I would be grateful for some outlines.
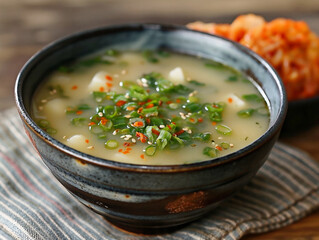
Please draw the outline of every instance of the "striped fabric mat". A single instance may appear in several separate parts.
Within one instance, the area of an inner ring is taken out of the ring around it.
[[[87,240],[91,239],[170,240],[219,239],[239,239],[245,235],[253,233],[262,233],[282,227],[298,220],[319,207],[319,165],[304,153],[280,143],[276,144],[268,160],[252,181],[238,194],[233,198],[220,206],[209,215],[175,232],[169,234],[150,236],[138,236],[122,232],[112,226],[100,216],[90,211],[71,196],[50,173],[38,156],[24,133],[21,122],[15,109],[11,109],[0,113],[0,239],[80,239]]]

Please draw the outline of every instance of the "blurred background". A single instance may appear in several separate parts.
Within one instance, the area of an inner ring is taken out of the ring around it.
[[[131,22],[150,22],[184,24],[198,20],[206,22],[231,22],[238,14],[253,13],[260,14],[268,20],[278,17],[288,17],[307,21],[310,26],[315,32],[319,33],[319,24],[314,20],[319,14],[319,1],[315,0],[268,0],[264,1],[256,0],[166,0],[154,1],[150,0],[0,0],[0,74],[1,78],[0,97],[0,111],[14,105],[13,96],[13,90],[14,82],[19,70],[31,55],[50,42],[68,34],[94,27]]]

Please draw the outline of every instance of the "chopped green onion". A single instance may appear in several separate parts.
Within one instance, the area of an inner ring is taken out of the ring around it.
[[[198,103],[199,102],[199,98],[194,96],[190,96],[187,101],[187,102],[192,103]]]
[[[88,110],[92,108],[87,104],[80,104],[82,105],[78,105],[77,108],[79,110]]]
[[[230,148],[230,144],[225,142],[222,142],[220,145],[222,148],[226,150]]]
[[[106,92],[102,92],[94,91],[93,94],[93,98],[94,98],[96,102],[100,102],[102,101],[106,98],[107,94]]]
[[[83,126],[87,120],[88,119],[80,117],[78,118],[73,118],[71,121],[71,122],[73,125],[78,127],[79,126]]]
[[[214,148],[210,147],[205,147],[203,150],[203,154],[213,158],[217,157],[218,153],[218,150]]]
[[[197,86],[205,86],[205,84],[195,80],[189,80],[191,81],[187,81],[190,83]]]
[[[225,135],[230,135],[232,133],[232,129],[229,127],[225,125],[219,124],[221,125],[217,125],[215,128],[218,133]]]
[[[209,117],[211,121],[216,122],[221,122],[222,120],[222,114],[219,112],[213,112],[209,114]]]
[[[91,133],[96,134],[100,134],[104,132],[102,128],[98,125],[92,125],[88,127],[90,128],[89,129]]]
[[[232,75],[230,76],[225,80],[228,82],[237,82],[238,80],[238,76],[236,75]]]
[[[242,95],[242,97],[244,100],[251,101],[259,102],[263,101],[263,98],[260,96],[256,94],[244,94],[246,95]]]
[[[156,148],[157,150],[156,145],[150,145],[144,149],[145,154],[148,156],[153,156],[156,152]]]
[[[115,140],[109,140],[105,143],[105,147],[108,149],[116,149],[118,146],[119,145],[117,141]]]
[[[102,129],[104,130],[102,131],[107,131],[111,130],[112,126],[113,126],[113,122],[111,120],[107,120],[105,124],[102,124],[102,122],[98,123],[99,127]]]
[[[147,108],[143,108],[141,112],[142,115],[146,117],[154,116],[158,116],[158,108],[156,105],[155,107]]]
[[[198,103],[192,102],[191,103],[187,103],[183,105],[183,107],[187,112],[191,112],[192,113],[200,111],[202,109],[202,105]]]
[[[172,136],[168,131],[162,129],[160,132],[160,133],[157,139],[156,138],[156,143],[157,147],[161,150],[163,150],[168,143]]]
[[[198,133],[194,135],[193,138],[194,140],[198,140],[204,142],[208,142],[211,138],[211,134],[209,133]]]
[[[53,128],[50,127],[45,130],[48,134],[56,134],[57,132],[57,130]]]
[[[148,62],[153,63],[157,63],[159,60],[155,57],[154,56],[154,52],[150,50],[144,50],[142,54],[143,56]]]
[[[129,89],[129,96],[134,99],[135,98],[139,101],[145,101],[147,99],[148,95],[147,91],[144,88],[137,85],[131,85]]]
[[[129,89],[132,85],[136,85],[136,83],[132,81],[121,81],[119,84],[122,88]]]
[[[253,109],[242,109],[244,110],[239,110],[241,111],[237,112],[237,115],[243,118],[247,118],[252,116],[252,114],[256,111]]]
[[[39,121],[38,124],[41,128],[45,128],[49,126],[49,124],[50,126],[49,121],[43,119]]]
[[[126,128],[128,123],[128,119],[124,117],[114,117],[116,118],[112,119],[113,123],[113,127],[116,129],[121,129]]]
[[[108,105],[104,107],[103,110],[103,114],[108,118],[114,118],[116,115],[117,117],[118,111],[116,106],[114,106]]]

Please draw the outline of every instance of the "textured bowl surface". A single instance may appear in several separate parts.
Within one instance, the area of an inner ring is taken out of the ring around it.
[[[15,91],[16,103],[27,133],[45,163],[60,182],[81,202],[96,212],[105,216],[108,220],[121,227],[131,231],[144,232],[176,226],[195,220],[215,207],[247,183],[256,173],[267,158],[279,134],[286,112],[286,98],[280,79],[270,66],[258,56],[242,46],[219,37],[186,29],[178,26],[151,24],[132,24],[121,26],[95,29],[70,36],[51,44],[32,57],[22,69],[17,79]],[[128,50],[134,50],[164,48],[173,51],[213,59],[233,67],[245,73],[255,80],[266,95],[270,109],[270,127],[264,135],[252,144],[232,154],[212,160],[193,164],[169,166],[145,166],[120,163],[98,158],[84,154],[68,147],[55,140],[39,128],[30,117],[30,103],[34,91],[45,74],[62,63],[106,47]]]

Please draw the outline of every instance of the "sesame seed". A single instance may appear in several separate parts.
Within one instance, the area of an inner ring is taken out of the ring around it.
[[[131,141],[134,143],[136,143],[136,139],[132,138]]]
[[[103,117],[103,113],[101,112],[99,112],[98,115],[99,117]]]
[[[130,115],[125,115],[124,117],[126,118],[130,118],[132,116]]]
[[[126,75],[127,74],[127,70],[125,69],[121,71],[121,73],[122,75]]]
[[[219,140],[224,139],[222,137],[218,137]]]
[[[61,137],[64,139],[65,139],[68,137],[66,136]]]
[[[165,128],[165,125],[160,125],[159,128]]]
[[[118,130],[114,130],[112,134],[115,135],[118,133]]]
[[[43,106],[39,106],[38,109],[40,111],[42,111],[44,109]]]
[[[234,144],[231,143],[229,144],[231,148],[234,147]]]
[[[95,99],[97,102],[102,102],[102,98],[99,97]]]
[[[125,138],[126,136],[127,135],[124,135],[120,136],[120,138]]]
[[[41,103],[46,103],[47,101],[47,99],[43,99],[42,98]]]
[[[87,149],[92,150],[94,149],[94,146],[88,146]]]
[[[114,74],[113,76],[114,78],[118,78],[119,76],[119,74]]]
[[[149,141],[147,143],[150,145],[153,143]]]

